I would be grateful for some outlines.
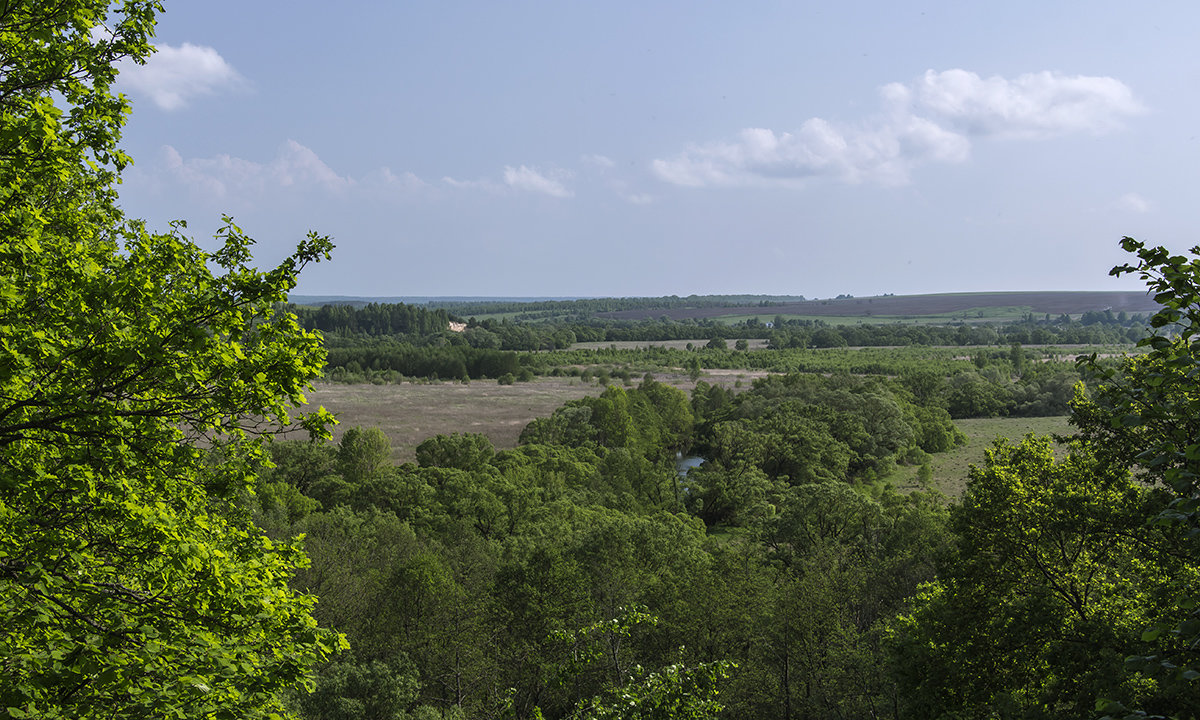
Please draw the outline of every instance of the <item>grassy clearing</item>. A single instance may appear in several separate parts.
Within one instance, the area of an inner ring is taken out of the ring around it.
[[[985,461],[985,452],[997,438],[1007,438],[1014,444],[1030,433],[1039,435],[1058,434],[1068,435],[1073,431],[1067,421],[1067,415],[1054,417],[963,419],[954,422],[968,437],[968,444],[953,451],[932,456],[932,486],[952,498],[960,497],[966,485],[970,465],[982,465]],[[900,467],[888,478],[899,490],[918,489],[920,485],[917,479],[917,467]]]
[[[319,384],[307,397],[311,405],[322,405],[339,417],[340,425],[333,429],[337,441],[346,428],[356,426],[380,428],[391,439],[394,461],[398,463],[414,460],[416,446],[433,435],[472,432],[486,434],[497,448],[515,448],[521,430],[533,419],[549,415],[567,401],[590,395],[597,395],[604,390],[595,383],[584,383],[574,378],[540,378],[531,382],[503,386],[494,381],[474,381],[469,384],[451,382],[384,385]]]

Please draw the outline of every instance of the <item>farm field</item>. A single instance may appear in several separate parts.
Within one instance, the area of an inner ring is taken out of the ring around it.
[[[968,308],[957,312],[924,315],[858,314],[833,315],[816,312],[802,313],[758,313],[722,315],[711,319],[720,323],[730,325],[743,323],[753,318],[763,323],[782,317],[787,320],[818,321],[831,325],[877,325],[896,324],[919,325],[946,325],[960,323],[974,324],[979,323],[1019,323],[1032,309],[1028,306],[1016,307]]]
[[[570,350],[589,349],[593,350],[613,348],[620,350],[640,350],[655,347],[684,350],[690,344],[694,347],[703,348],[709,341],[709,337],[701,339],[695,339],[652,341],[618,341],[606,342],[602,341],[590,342],[578,342],[571,345]],[[766,349],[768,340],[764,339],[748,339],[747,342],[750,350]],[[728,340],[728,344],[731,349],[736,340]]]
[[[666,316],[674,320],[710,318],[783,317],[838,319],[843,322],[881,316],[893,321],[900,319],[937,318],[941,320],[985,320],[994,322],[1019,319],[1025,313],[1075,316],[1089,310],[1111,309],[1115,313],[1121,311],[1133,313],[1153,312],[1158,308],[1146,293],[1136,292],[998,292],[994,293],[956,293],[815,300],[774,305],[762,308],[743,306],[628,310],[597,314],[598,317],[633,320]]]

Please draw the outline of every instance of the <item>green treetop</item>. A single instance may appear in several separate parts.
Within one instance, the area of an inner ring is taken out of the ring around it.
[[[231,222],[221,231],[222,248],[207,254],[175,230],[152,235],[139,222],[124,222],[114,200],[116,175],[128,161],[116,146],[127,105],[111,91],[117,59],[145,60],[159,2],[130,0],[115,8],[94,0],[0,3],[0,714],[13,717],[267,717],[282,712],[276,692],[304,680],[308,667],[343,643],[338,635],[317,628],[309,613],[314,599],[289,591],[286,580],[305,558],[295,545],[270,542],[250,523],[239,502],[264,454],[263,443],[289,416],[325,357],[318,337],[301,330],[290,315],[274,313],[304,265],[328,256],[329,240],[312,235],[280,266],[264,273],[250,266],[249,239]],[[320,434],[329,416],[322,411],[301,422]]]

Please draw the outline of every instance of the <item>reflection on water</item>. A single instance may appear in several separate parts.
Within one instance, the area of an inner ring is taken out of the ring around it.
[[[677,453],[675,465],[678,473],[682,476],[686,476],[687,472],[692,468],[697,467],[704,463],[706,459],[699,456],[683,456],[682,453]]]

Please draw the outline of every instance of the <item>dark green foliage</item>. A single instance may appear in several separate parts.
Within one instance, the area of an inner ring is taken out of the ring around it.
[[[562,445],[577,447],[593,443],[597,430],[591,423],[593,409],[590,405],[580,402],[571,402],[556,410],[550,417],[534,419],[521,433],[519,441],[523,444],[539,444]]]
[[[496,453],[481,435],[433,437],[418,448],[418,464],[384,469],[355,485],[336,477],[338,491],[321,497],[325,512],[309,512],[290,529],[306,533],[314,565],[299,576],[301,586],[323,597],[319,618],[346,631],[356,645],[356,670],[329,669],[337,680],[380,678],[379,666],[407,656],[415,669],[416,696],[396,701],[409,714],[444,709],[475,717],[506,708],[515,717],[619,717],[713,716],[719,700],[730,717],[832,716],[867,717],[893,702],[894,686],[884,671],[883,623],[930,573],[945,513],[920,495],[902,499],[885,491],[874,499],[817,466],[829,460],[846,478],[854,452],[888,454],[917,441],[916,426],[945,427],[946,413],[933,408],[925,419],[882,382],[800,377],[765,381],[741,399],[703,384],[694,399],[647,376],[637,388],[608,387],[600,396],[576,400],[526,428],[519,448]],[[760,434],[800,427],[834,455],[811,458],[805,469],[828,481],[821,484],[786,481],[745,462],[710,462],[682,480],[673,467],[675,452],[690,448],[696,407],[762,424],[720,421],[740,433],[730,446],[762,444]],[[734,540],[713,541],[705,525],[742,528]],[[624,622],[632,607],[657,622]],[[825,409],[826,402],[846,406],[845,417]],[[328,478],[312,487],[332,487]]]
[[[595,313],[648,308],[657,309],[736,306],[740,305],[762,307],[788,302],[802,301],[804,296],[726,295],[690,295],[685,297],[669,296],[650,298],[593,298],[570,300],[496,301],[459,301],[451,300],[437,301],[431,305],[448,309],[465,316],[495,313],[520,313],[530,320],[547,317],[590,315]]]
[[[917,447],[935,452],[957,443],[957,436],[943,410],[914,407],[883,380],[863,380],[845,376],[826,378],[820,376],[795,374],[786,376],[774,376],[755,381],[753,389],[736,396],[728,406],[718,412],[710,411],[699,438],[703,454],[720,467],[731,468],[746,465],[758,468],[772,478],[799,483],[872,478],[886,473],[906,448]],[[708,388],[703,388],[700,403],[707,405]]]
[[[439,435],[422,442],[416,449],[416,457],[420,467],[435,467],[454,468],[462,470],[480,470],[492,460],[495,450],[490,440],[484,435],[473,433],[456,434],[449,436]]]
[[[305,440],[301,441],[275,441],[270,448],[271,459],[274,466],[268,474],[260,475],[269,479],[283,481],[305,492],[318,481],[333,474],[337,460],[337,451],[325,443]]]
[[[761,470],[749,464],[739,464],[727,470],[717,464],[710,462],[703,466],[689,471],[685,483],[687,509],[710,526],[715,525],[749,526],[759,519],[771,516],[785,489],[785,483],[770,478]]]
[[[326,374],[332,380],[360,381],[378,375],[393,379],[403,377],[493,379],[522,372],[518,356],[514,352],[459,346],[415,346],[407,344],[375,343],[339,343],[330,343]]]
[[[451,318],[444,309],[431,309],[405,304],[370,303],[359,308],[346,304],[333,305],[327,304],[317,309],[295,306],[288,308],[295,313],[302,327],[309,330],[319,330],[326,334],[382,336],[412,336],[421,337],[446,332]]]
[[[299,695],[296,704],[305,717],[311,720],[407,720],[410,716],[405,710],[417,697],[416,669],[402,656],[391,664],[377,660],[359,663],[351,656],[342,656],[318,672],[313,693]]]

